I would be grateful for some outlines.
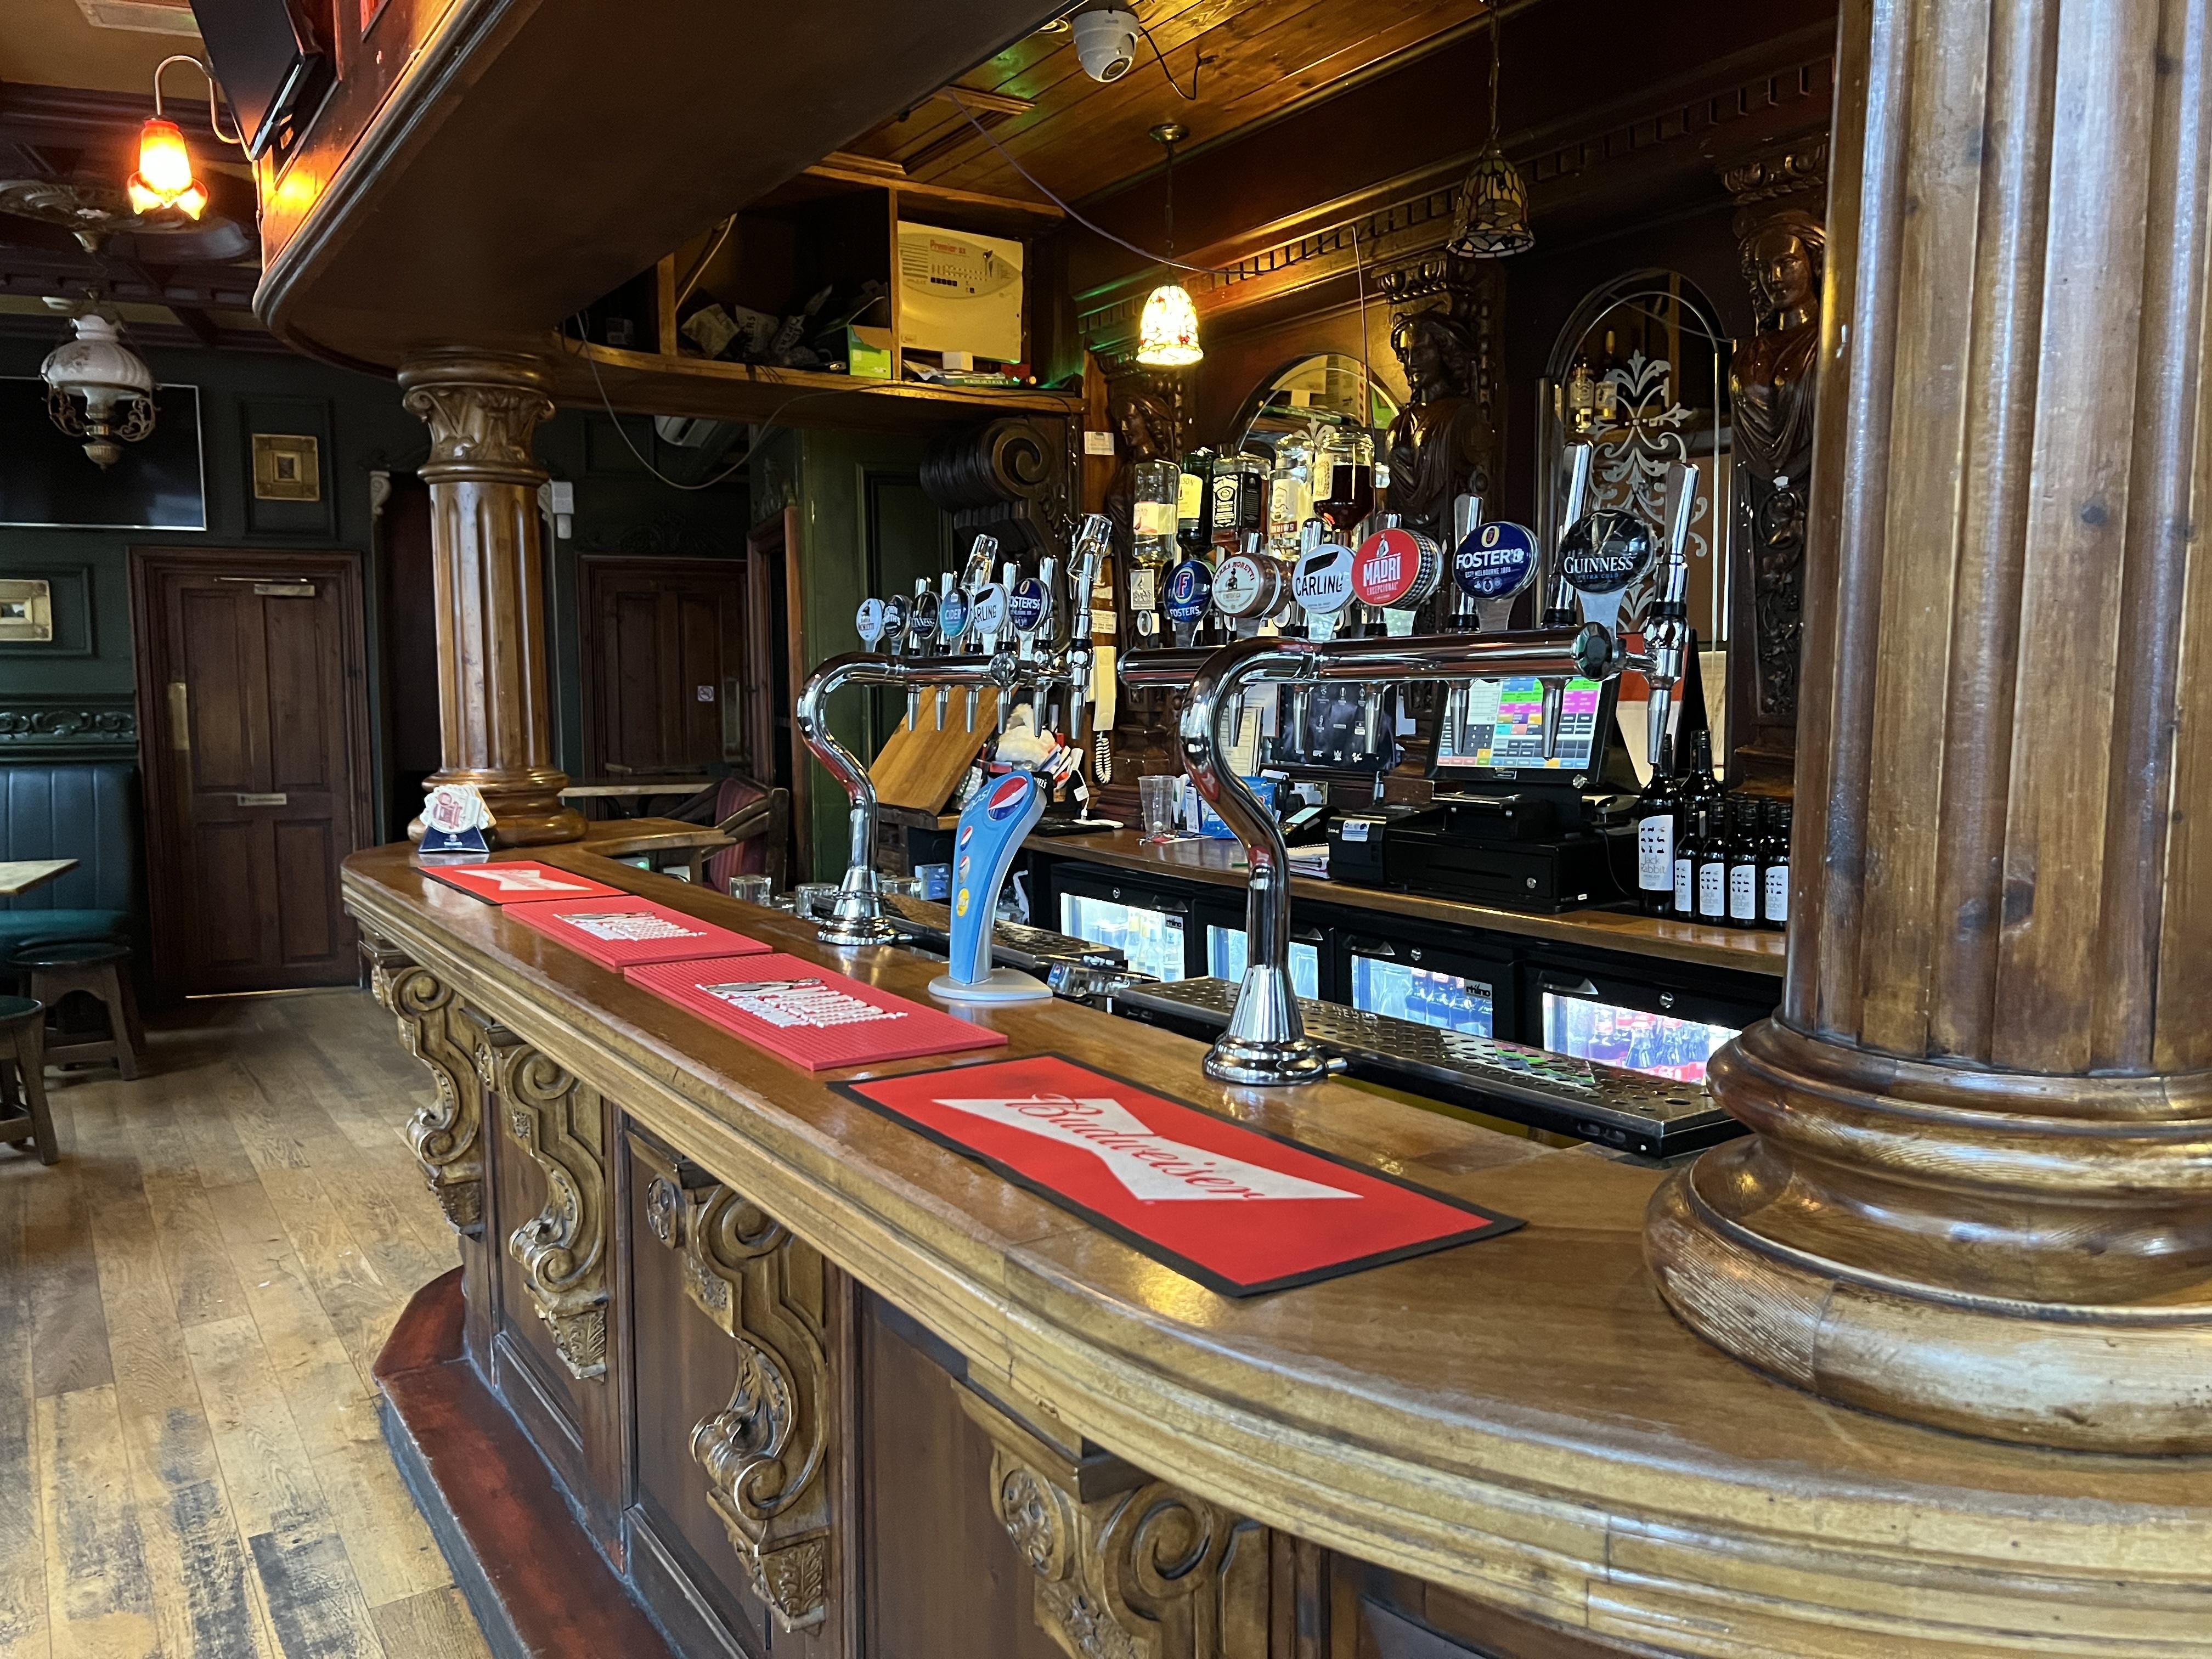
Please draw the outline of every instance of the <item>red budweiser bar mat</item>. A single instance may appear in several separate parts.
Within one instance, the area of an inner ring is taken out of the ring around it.
[[[588,898],[623,896],[619,890],[583,876],[538,863],[521,861],[502,861],[476,864],[422,865],[423,873],[491,903],[504,905]]]
[[[765,944],[651,902],[630,896],[522,903],[508,906],[506,915],[554,939],[586,957],[611,969],[697,958],[729,957],[769,951]]]
[[[840,1091],[1100,1227],[1139,1251],[1224,1296],[1241,1297],[1286,1289],[1510,1231],[1523,1223],[1218,1116],[1052,1054],[834,1085]]]
[[[772,953],[625,968],[623,975],[675,1005],[797,1066],[817,1071],[1005,1044],[1004,1035],[885,992],[793,956]]]

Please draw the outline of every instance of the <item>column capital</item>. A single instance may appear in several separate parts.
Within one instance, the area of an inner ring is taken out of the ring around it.
[[[409,362],[398,371],[404,406],[429,426],[432,455],[420,472],[428,481],[455,477],[498,478],[535,484],[546,476],[532,453],[532,441],[537,426],[555,411],[544,365],[530,356],[456,349],[429,353]]]

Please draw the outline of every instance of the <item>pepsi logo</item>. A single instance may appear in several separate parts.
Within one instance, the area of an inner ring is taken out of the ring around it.
[[[1001,822],[1019,811],[1027,802],[1034,787],[1030,780],[1024,775],[1015,775],[1000,781],[993,789],[986,802],[986,816],[994,822]]]

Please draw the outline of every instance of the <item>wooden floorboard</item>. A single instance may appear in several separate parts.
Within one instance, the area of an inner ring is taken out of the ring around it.
[[[488,1659],[489,1650],[381,1437],[370,1363],[411,1294],[458,1261],[452,1235],[398,1133],[430,1082],[397,1048],[390,1018],[363,993],[204,1000],[154,1022],[142,1078],[125,1085],[107,1066],[47,1074],[64,1160],[52,1168],[0,1148],[0,1659]]]

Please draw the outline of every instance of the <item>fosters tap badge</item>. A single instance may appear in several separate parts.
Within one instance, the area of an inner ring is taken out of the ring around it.
[[[1468,597],[1479,600],[1503,599],[1517,595],[1527,587],[1537,571],[1537,550],[1534,534],[1528,528],[1509,521],[1494,520],[1480,525],[1461,542],[1454,557],[1453,572],[1455,583]]]
[[[1170,576],[1164,610],[1172,622],[1178,624],[1195,623],[1205,614],[1212,597],[1212,574],[1207,566],[1200,560],[1189,559],[1176,564]]]

